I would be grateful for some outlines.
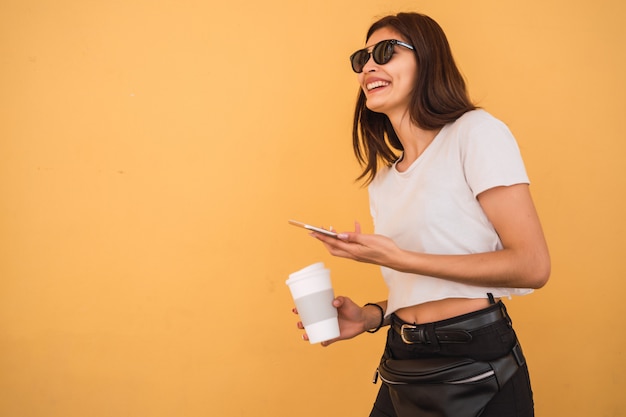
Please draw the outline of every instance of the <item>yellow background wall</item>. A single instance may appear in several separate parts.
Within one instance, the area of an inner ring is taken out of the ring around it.
[[[424,11],[443,25],[476,102],[510,125],[523,152],[553,257],[553,277],[545,290],[508,302],[530,363],[538,416],[626,416],[624,300],[626,213],[624,153],[626,8],[621,0],[439,1],[347,0],[343,1],[59,0],[0,0],[0,416],[14,417],[367,416],[377,388],[370,383],[384,340],[383,331],[324,349],[301,341],[285,280],[289,273],[321,259],[331,268],[336,291],[362,303],[385,298],[378,268],[332,258],[304,232],[286,225],[290,217],[347,230],[357,218],[371,231],[366,191],[352,182],[359,171],[351,152],[350,135],[353,104],[358,89],[346,57],[363,44],[365,31],[376,16],[404,10]]]

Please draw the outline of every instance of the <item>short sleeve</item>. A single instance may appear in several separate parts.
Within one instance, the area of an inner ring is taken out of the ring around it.
[[[529,180],[517,142],[508,127],[502,122],[485,112],[477,112],[473,118],[467,120],[467,129],[461,139],[462,161],[467,182],[475,197],[486,190],[500,186],[508,186],[523,183],[529,184]]]

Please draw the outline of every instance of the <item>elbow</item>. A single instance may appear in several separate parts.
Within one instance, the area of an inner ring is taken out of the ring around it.
[[[535,289],[540,289],[544,287],[547,283],[549,281],[550,273],[550,268],[547,268],[546,270],[541,273],[537,273],[533,278],[531,283],[530,288]]]
[[[543,259],[535,259],[533,262],[527,277],[528,281],[528,288],[537,289],[544,287],[547,283],[550,277],[551,271],[551,264],[549,256],[547,254],[541,258]]]

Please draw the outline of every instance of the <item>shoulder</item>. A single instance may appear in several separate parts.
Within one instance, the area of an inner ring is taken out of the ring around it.
[[[457,128],[467,129],[496,128],[500,129],[503,128],[508,129],[504,123],[483,109],[476,109],[465,113],[450,125]]]
[[[459,147],[463,148],[477,146],[491,146],[495,143],[506,142],[511,143],[515,142],[515,138],[506,124],[483,109],[478,109],[465,113],[448,127],[448,135],[455,138]]]

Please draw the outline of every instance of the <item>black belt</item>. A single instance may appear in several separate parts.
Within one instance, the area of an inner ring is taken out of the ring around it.
[[[446,325],[435,325],[437,326],[423,324],[419,325],[406,323],[402,321],[394,315],[392,315],[391,326],[401,337],[405,344],[430,344],[433,333],[439,343],[466,343],[472,341],[472,336],[470,332],[504,319],[510,322],[508,316],[504,310],[503,304],[498,303],[498,308],[491,311],[468,318],[464,320]]]

